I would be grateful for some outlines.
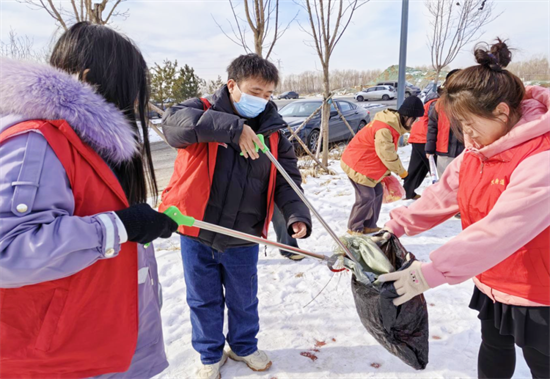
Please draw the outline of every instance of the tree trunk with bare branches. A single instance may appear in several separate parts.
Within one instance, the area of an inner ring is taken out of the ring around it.
[[[436,72],[435,83],[437,84],[441,70],[452,63],[462,49],[470,42],[482,34],[481,28],[498,18],[501,14],[494,14],[494,0],[426,0],[426,6],[430,15],[431,32],[428,36],[431,55],[432,66]]]
[[[27,4],[33,9],[46,11],[62,29],[67,30],[72,24],[83,21],[88,21],[95,24],[105,25],[109,23],[113,17],[123,17],[125,20],[129,15],[128,10],[121,12],[119,9],[119,5],[127,0],[76,0],[64,1],[42,0],[17,0],[18,2]],[[94,5],[93,1],[98,1]]]
[[[302,26],[302,29],[312,37],[313,41],[312,45],[318,54],[323,70],[323,88],[324,104],[322,112],[322,126],[323,150],[322,163],[328,167],[329,130],[330,108],[328,101],[331,95],[330,78],[330,60],[336,46],[340,40],[351,21],[356,10],[360,7],[368,2],[368,0],[333,0],[306,0],[304,5],[300,0],[296,0],[296,3],[303,7],[307,12],[309,18],[310,28],[306,28]],[[336,21],[331,26],[331,19]]]
[[[233,4],[233,0],[228,0],[231,7],[234,20],[234,24],[228,21],[232,32],[233,36],[229,35],[215,19],[214,20],[220,29],[228,39],[244,49],[246,53],[254,52],[260,56],[267,59],[270,57],[274,47],[277,42],[286,32],[297,15],[282,29],[279,17],[279,0],[243,0],[246,23],[239,18],[237,14],[237,7]],[[246,29],[250,30],[253,36],[253,49],[250,48],[246,36]]]

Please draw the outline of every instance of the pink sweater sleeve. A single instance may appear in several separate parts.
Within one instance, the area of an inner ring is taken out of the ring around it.
[[[432,262],[422,265],[422,271],[429,286],[433,288],[444,283],[457,284],[473,277],[493,267],[507,258],[543,231],[550,226],[550,151],[546,151],[526,159],[516,168],[511,177],[509,184],[487,216],[469,227],[438,249],[432,252],[430,256]]]
[[[390,212],[391,219],[384,227],[390,230],[399,237],[405,234],[413,236],[430,229],[442,223],[458,213],[458,204],[457,199],[459,179],[459,172],[463,157],[463,153],[460,156],[453,160],[444,173],[439,182],[428,187],[422,194],[421,198],[409,206],[397,208]]]

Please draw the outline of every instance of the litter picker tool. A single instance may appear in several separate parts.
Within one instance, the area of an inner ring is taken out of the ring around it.
[[[255,236],[195,219],[195,218],[189,216],[183,215],[177,207],[173,206],[167,209],[164,213],[173,220],[180,226],[193,227],[206,230],[239,239],[254,243],[261,244],[290,252],[317,259],[326,262],[332,271],[342,271],[333,268],[341,257],[343,256],[339,255],[328,256],[308,251]],[[178,231],[177,234],[182,235]]]
[[[270,160],[292,188],[304,203],[319,221],[338,246],[346,255],[349,259],[355,263],[358,263],[356,259],[346,246],[339,238],[313,206],[298,186],[286,171],[272,154],[265,144],[265,140],[263,134],[258,134],[258,137],[262,143],[263,149],[256,145],[256,149],[262,151]]]

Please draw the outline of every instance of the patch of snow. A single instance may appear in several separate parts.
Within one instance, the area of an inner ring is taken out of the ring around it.
[[[259,347],[267,352],[274,364],[267,373],[255,373],[241,363],[229,360],[221,370],[222,378],[275,378],[279,379],[362,378],[456,378],[477,377],[477,356],[480,343],[480,325],[476,312],[469,309],[468,305],[474,286],[471,280],[455,286],[444,285],[426,292],[430,321],[430,362],[424,371],[415,371],[385,350],[367,332],[361,324],[356,312],[350,286],[351,274],[347,272],[333,274],[323,263],[309,258],[297,263],[281,257],[276,249],[261,247],[258,267],[260,324]],[[171,239],[155,241],[160,280],[163,286],[164,302],[162,311],[165,345],[170,366],[158,379],[194,379],[199,357],[191,345],[191,327],[178,236],[174,235]],[[338,161],[331,161],[330,168],[337,172],[336,176],[309,177],[303,187],[308,198],[339,236],[346,233],[348,216],[354,201],[354,190]],[[461,220],[451,219],[441,225],[416,237],[402,237],[402,243],[422,261],[429,261],[429,254],[461,231]],[[330,255],[335,244],[315,218],[313,234],[309,239],[298,242],[303,249]],[[412,203],[404,200],[383,205],[379,226],[389,221],[389,210]],[[530,373],[519,350],[515,378],[531,377]],[[403,163],[407,168],[411,149],[410,145],[398,150]],[[430,185],[427,176],[418,192]],[[275,233],[271,230],[268,238],[275,241]],[[326,289],[319,293],[328,282]]]

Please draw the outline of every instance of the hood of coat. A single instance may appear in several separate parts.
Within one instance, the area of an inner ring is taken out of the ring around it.
[[[386,109],[386,110],[379,112],[374,116],[374,120],[377,120],[385,123],[389,125],[394,129],[401,135],[405,134],[410,132],[410,130],[405,129],[401,123],[399,114],[397,111],[390,109]]]
[[[474,151],[479,154],[488,159],[507,150],[512,148],[539,136],[550,133],[550,89],[536,86],[530,86],[526,88],[526,94],[521,104],[522,110],[522,117],[512,129],[512,130],[491,144],[479,149],[475,149],[472,140],[466,135],[464,135],[465,145],[470,151]]]
[[[253,119],[247,119],[237,114],[232,103],[227,85],[223,85],[212,97],[212,109],[215,110],[236,115],[247,121],[245,123],[261,134],[268,134],[272,132],[286,127],[287,125],[283,118],[279,115],[277,106],[274,102],[269,101],[264,111],[260,115]]]
[[[113,163],[120,163],[128,160],[137,153],[138,149],[135,133],[126,118],[116,106],[108,102],[89,85],[80,81],[75,77],[50,65],[0,58],[0,117],[12,120],[16,119],[25,120],[41,119],[50,120],[65,120],[82,140],[95,150],[104,159]],[[3,120],[4,129],[12,125],[9,121]]]

